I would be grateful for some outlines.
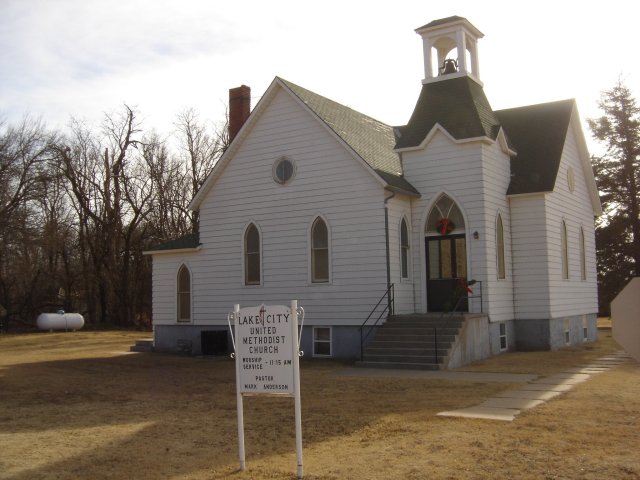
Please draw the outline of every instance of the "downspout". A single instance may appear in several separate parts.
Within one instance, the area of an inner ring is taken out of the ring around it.
[[[388,311],[389,315],[393,315],[391,295],[390,291],[391,287],[390,259],[390,246],[389,235],[388,212],[388,201],[395,197],[395,192],[391,192],[391,194],[389,197],[385,197],[384,201],[385,221],[385,230],[386,252],[386,264],[387,286],[387,303]]]

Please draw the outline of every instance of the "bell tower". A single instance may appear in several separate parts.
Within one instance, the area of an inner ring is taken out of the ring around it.
[[[482,86],[479,74],[478,54],[477,43],[484,35],[465,18],[457,16],[453,16],[433,21],[415,30],[423,38],[424,65],[425,77],[421,83],[425,84],[463,76],[468,76]]]

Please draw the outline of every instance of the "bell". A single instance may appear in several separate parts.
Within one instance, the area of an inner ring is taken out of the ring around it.
[[[456,73],[457,71],[457,61],[453,59],[445,59],[441,68],[440,69],[441,75],[451,74],[452,73]]]

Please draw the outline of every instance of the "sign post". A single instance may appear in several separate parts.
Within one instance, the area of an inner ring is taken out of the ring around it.
[[[298,333],[298,315],[304,316],[304,311],[298,307],[296,300],[292,300],[290,307],[262,305],[240,309],[240,305],[236,304],[233,311],[229,316],[229,328],[233,319],[234,327],[231,331],[236,365],[236,387],[238,418],[238,446],[240,469],[245,471],[246,465],[245,459],[244,436],[243,397],[265,395],[294,397],[297,462],[297,479],[303,479],[303,470],[299,358],[302,354],[299,348],[300,337]]]

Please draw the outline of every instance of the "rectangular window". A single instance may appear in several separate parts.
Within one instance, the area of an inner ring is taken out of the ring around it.
[[[500,323],[499,326],[500,347],[500,351],[504,351],[507,350],[508,346],[507,337],[506,324],[504,323]]]
[[[564,319],[564,329],[565,343],[566,345],[570,345],[571,341],[570,336],[570,322],[567,318],[565,321]]]
[[[313,357],[324,356],[329,357],[332,355],[331,348],[331,327],[313,327]]]
[[[587,319],[586,315],[583,315],[582,319],[583,335],[583,340],[584,342],[588,341],[588,330]]]

